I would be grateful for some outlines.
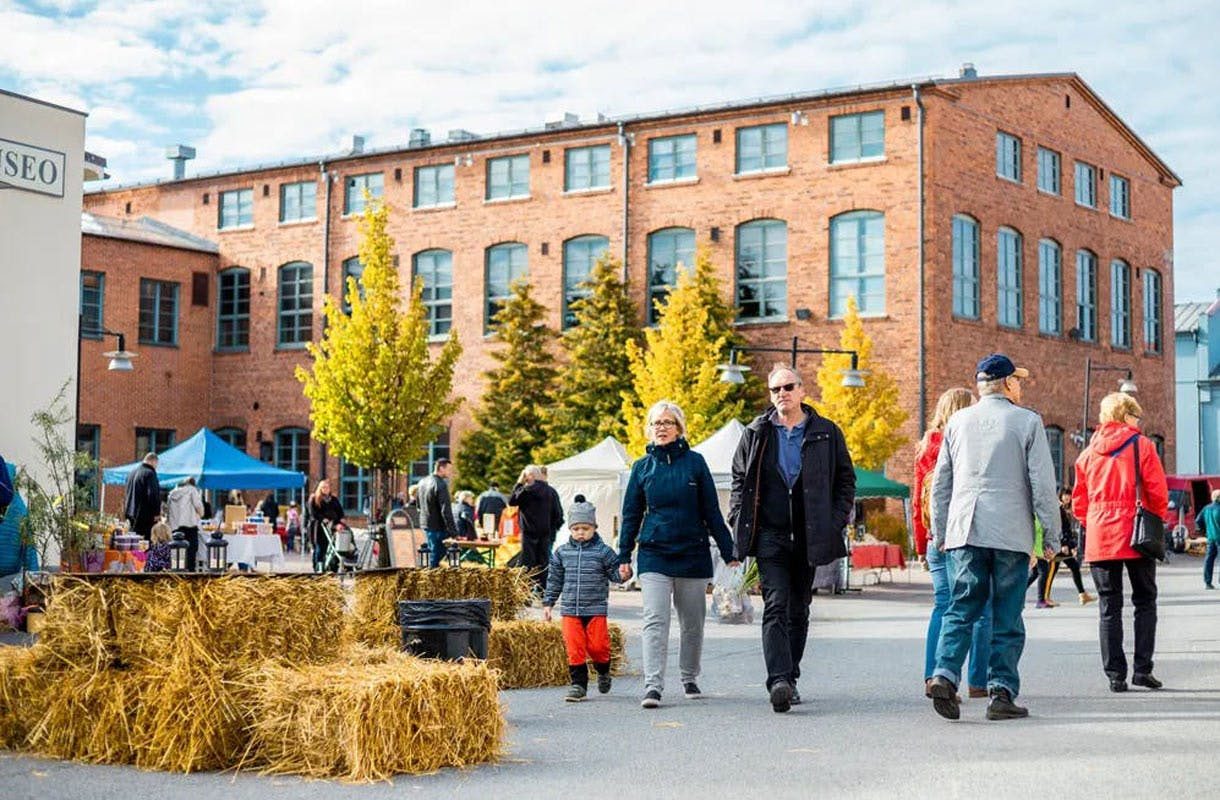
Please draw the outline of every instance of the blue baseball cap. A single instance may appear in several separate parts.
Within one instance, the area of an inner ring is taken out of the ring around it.
[[[1030,374],[1027,369],[1016,367],[1008,357],[999,353],[995,353],[982,358],[976,368],[976,381],[984,381],[997,380],[1014,375],[1019,378],[1026,378]]]

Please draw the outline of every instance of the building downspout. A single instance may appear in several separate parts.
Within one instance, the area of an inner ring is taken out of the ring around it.
[[[618,132],[618,140],[623,149],[622,213],[622,245],[621,250],[622,272],[622,279],[625,286],[628,280],[629,219],[629,190],[630,168],[631,142],[630,135],[625,132],[623,123],[619,122],[617,126]]]
[[[324,210],[323,245],[322,262],[323,284],[323,296],[329,295],[329,265],[331,214],[331,176],[327,168],[326,161],[319,161],[319,171],[325,185],[324,192]],[[327,478],[327,450],[325,444],[319,444],[320,462],[319,480]],[[321,320],[325,326],[325,316]]]
[[[925,254],[925,201],[924,108],[918,84],[912,85],[913,99],[917,109],[918,191],[918,286],[917,299],[919,311],[918,334],[918,399],[919,432],[921,439],[926,431],[927,421],[927,382],[925,280],[926,275]]]

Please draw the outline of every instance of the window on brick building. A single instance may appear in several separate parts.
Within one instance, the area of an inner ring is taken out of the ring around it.
[[[450,430],[447,428],[440,432],[436,439],[429,443],[426,447],[422,458],[416,460],[411,464],[409,481],[413,484],[433,473],[437,459],[450,457]]]
[[[218,274],[217,333],[217,349],[223,351],[247,349],[249,344],[250,296],[250,270],[238,267],[224,270]]]
[[[382,172],[346,176],[345,180],[344,205],[344,215],[351,215],[361,214],[365,209],[366,203],[364,193],[368,191],[370,200],[375,200],[383,197],[384,183],[384,176]]]
[[[667,228],[650,233],[647,240],[649,268],[648,272],[647,303],[647,320],[649,325],[656,325],[659,317],[657,306],[664,303],[677,281],[677,273],[678,265],[693,269],[695,248],[695,231],[689,228]]]
[[[610,188],[610,145],[598,145],[586,147],[565,149],[565,173],[564,186],[566,192]]]
[[[173,346],[177,344],[179,283],[146,279],[140,279],[140,288],[138,337],[141,344]]]
[[[1129,220],[1131,216],[1130,183],[1128,179],[1112,174],[1110,178],[1110,214],[1116,217]]]
[[[223,191],[219,193],[218,214],[218,229],[226,229],[253,226],[252,208],[253,200],[253,189],[247,188],[237,190]]]
[[[1162,284],[1160,272],[1145,267],[1142,271],[1143,281],[1143,325],[1144,347],[1147,352],[1158,354],[1162,352]]]
[[[1020,183],[1022,176],[1021,140],[1016,136],[1003,132],[997,132],[996,139],[996,172],[998,176]]]
[[[429,335],[438,337],[448,335],[452,325],[453,311],[453,285],[452,252],[441,249],[421,251],[413,256],[413,277],[421,283],[422,301],[427,311],[429,326]]]
[[[861,315],[877,316],[885,314],[885,218],[883,213],[875,211],[852,211],[832,218],[830,224],[830,314],[832,318],[841,318],[846,311],[848,297],[855,296]]]
[[[174,446],[176,442],[176,430],[170,429],[136,427],[135,432],[135,456],[137,460],[142,459],[148,452],[160,454]]]
[[[312,265],[305,262],[291,262],[280,267],[278,271],[278,305],[277,344],[281,347],[302,347],[312,339],[312,298],[313,282]]]
[[[1023,265],[1022,250],[1023,238],[1017,231],[1009,228],[999,228],[997,235],[997,316],[1000,326],[1019,328],[1023,325],[1023,304],[1022,279]]]
[[[417,167],[414,172],[414,180],[413,203],[415,208],[423,208],[453,205],[455,201],[455,188],[454,165],[450,164]]]
[[[588,295],[589,291],[586,283],[596,262],[608,249],[608,237],[593,235],[574,237],[565,242],[563,248],[563,295],[562,324],[564,329],[574,326],[576,319],[572,305],[575,301]]]
[[[1055,195],[1061,194],[1061,158],[1058,152],[1042,147],[1038,147],[1038,190]]]
[[[788,242],[786,221],[771,219],[751,221],[738,226],[736,232],[736,291],[737,319],[741,321],[776,320],[785,319],[787,315]]]
[[[829,147],[830,163],[834,164],[882,158],[885,153],[884,145],[885,125],[883,110],[863,113],[833,116],[829,119]]]
[[[1165,440],[1163,436],[1153,434],[1149,437],[1153,444],[1157,454],[1158,459],[1162,461],[1162,465],[1165,458]]]
[[[1052,458],[1052,463],[1057,485],[1061,487],[1066,487],[1064,465],[1064,430],[1056,426],[1046,426],[1045,431]]]
[[[1078,250],[1076,260],[1077,310],[1077,325],[1080,341],[1093,342],[1097,341],[1097,256],[1089,250]]]
[[[488,159],[486,167],[486,199],[493,200],[530,197],[530,160],[527,154],[519,155]]]
[[[87,338],[96,339],[101,338],[101,332],[104,328],[104,296],[105,274],[100,272],[82,270],[80,274],[80,336]]]
[[[653,138],[648,141],[648,183],[656,183],[695,178],[697,174],[696,159],[696,137],[693,133],[677,136]]]
[[[310,441],[308,429],[294,427],[278,429],[273,434],[274,467],[304,473],[307,477],[310,473]],[[292,500],[296,490],[290,489],[277,489],[275,495],[277,503],[286,504]]]
[[[281,222],[290,222],[310,220],[316,219],[316,203],[317,181],[304,181],[299,182],[280,184],[280,211],[279,218]]]
[[[958,316],[970,319],[978,319],[980,315],[980,242],[979,225],[973,218],[963,215],[956,215],[952,221],[953,313]]]
[[[1089,164],[1077,161],[1075,165],[1075,200],[1077,204],[1091,208],[1097,208],[1096,168]]]
[[[1039,333],[1058,336],[1062,333],[1062,260],[1061,249],[1058,243],[1049,239],[1042,239],[1039,243]]]
[[[364,515],[366,511],[366,503],[371,502],[372,492],[372,472],[340,459],[339,466],[339,495],[340,503],[346,513],[353,515]]]
[[[788,127],[786,123],[780,123],[738,128],[736,132],[736,173],[741,174],[781,169],[787,167],[788,149]]]
[[[484,333],[490,333],[494,319],[510,296],[513,284],[516,280],[526,278],[528,271],[528,247],[521,243],[503,243],[487,248],[485,256],[485,288],[486,296]]]
[[[351,306],[348,293],[348,278],[355,278],[359,298],[364,299],[364,287],[362,281],[364,266],[357,255],[342,261],[342,282],[340,290],[342,295],[341,306],[345,314],[351,314]]]
[[[247,442],[247,434],[244,429],[233,427],[222,427],[214,431],[218,438],[233,447],[243,452],[246,452]]]
[[[85,454],[95,463],[100,462],[100,426],[93,424],[78,424],[76,431],[76,451]],[[87,489],[86,507],[97,510],[99,493],[98,486],[98,469],[76,471],[76,485]]]
[[[1130,349],[1132,345],[1131,304],[1131,272],[1129,264],[1117,258],[1111,265],[1111,343],[1115,348]]]

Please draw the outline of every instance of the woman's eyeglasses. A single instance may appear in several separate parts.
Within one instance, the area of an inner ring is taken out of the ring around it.
[[[791,392],[796,388],[797,384],[795,382],[791,383],[788,383],[781,385],[769,387],[771,394],[777,394],[781,392]]]
[[[673,420],[656,420],[651,423],[651,427],[655,429],[670,428],[677,428],[677,422]]]

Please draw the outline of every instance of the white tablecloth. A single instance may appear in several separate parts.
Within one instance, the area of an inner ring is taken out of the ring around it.
[[[226,553],[228,563],[232,564],[241,563],[253,565],[258,559],[266,559],[271,561],[273,568],[283,567],[284,555],[280,536],[273,534],[259,534],[255,535],[235,534],[227,534],[223,537],[229,545]]]

